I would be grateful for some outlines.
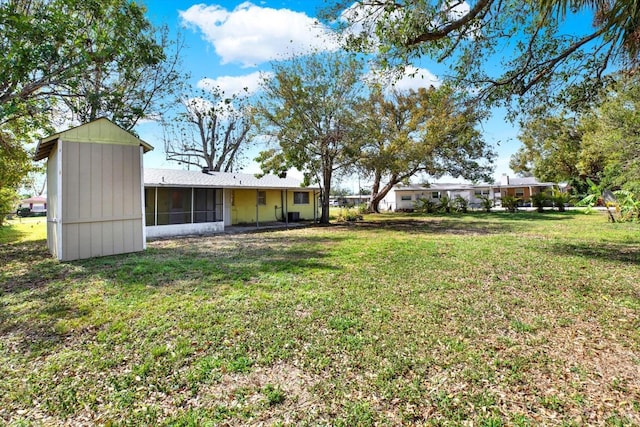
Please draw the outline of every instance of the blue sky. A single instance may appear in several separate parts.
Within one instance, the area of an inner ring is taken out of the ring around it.
[[[314,44],[318,47],[328,43],[324,37],[327,30],[317,25],[313,25],[319,8],[326,6],[322,0],[241,2],[235,1],[222,1],[205,3],[183,0],[145,0],[149,19],[156,24],[167,24],[173,32],[180,29],[185,39],[186,46],[183,52],[183,68],[191,74],[190,83],[194,86],[202,86],[208,83],[220,85],[228,93],[246,86],[257,89],[259,71],[269,71],[271,61]],[[497,150],[499,156],[495,164],[495,175],[497,180],[502,173],[514,174],[508,167],[509,158],[520,146],[516,138],[518,131],[512,124],[506,121],[502,112],[497,110],[491,118],[483,124],[484,139]],[[145,155],[145,167],[181,168],[177,163],[165,161],[161,129],[155,123],[143,123],[136,129],[142,138],[154,146],[156,150]],[[402,88],[415,88],[428,85],[438,78],[439,66],[425,62],[419,68],[418,79],[405,78],[397,85]],[[260,168],[252,161],[258,149],[249,153],[244,171],[251,173],[258,172]],[[347,180],[339,185],[347,188],[356,187],[355,180]],[[439,181],[459,181],[451,177],[443,177]]]

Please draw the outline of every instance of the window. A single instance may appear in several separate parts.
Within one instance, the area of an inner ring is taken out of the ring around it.
[[[309,192],[294,192],[293,195],[293,203],[296,204],[309,204]]]
[[[516,197],[520,197],[520,198],[524,197],[524,189],[516,189],[515,191],[515,195]]]
[[[404,201],[408,201],[412,200],[411,195],[401,195],[401,200]]]
[[[439,191],[435,191],[431,193],[431,198],[434,199],[440,199],[440,193]]]
[[[489,196],[490,193],[489,190],[475,190],[474,193],[475,197],[488,196]]]
[[[258,191],[257,197],[257,201],[258,205],[266,205],[266,191]]]

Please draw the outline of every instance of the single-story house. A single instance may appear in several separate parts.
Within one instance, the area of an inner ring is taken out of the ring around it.
[[[526,204],[530,200],[531,196],[551,189],[558,186],[558,183],[548,182],[539,182],[535,177],[513,178],[506,175],[502,175],[500,181],[495,182],[488,190],[494,194],[494,199],[499,206],[502,197],[511,196],[520,199],[520,205]]]
[[[25,199],[21,200],[18,206],[18,210],[25,209],[29,209],[29,215],[46,215],[47,209],[47,198],[42,196],[35,196]]]
[[[301,182],[296,179],[271,175],[266,175],[259,178],[253,174],[162,169],[144,169],[144,199],[146,236],[152,238],[178,235],[223,232],[226,226],[251,224],[257,227],[264,223],[275,222],[293,222],[301,220],[314,220],[318,219],[319,197],[319,188],[301,186]]]
[[[41,139],[36,149],[34,160],[47,159],[47,185],[48,189],[47,222],[47,245],[53,256],[64,261],[140,251],[146,249],[146,238],[223,231],[225,226],[240,224],[257,224],[276,221],[294,221],[317,218],[319,189],[302,187],[298,180],[269,175],[259,178],[249,174],[155,169],[144,170],[143,154],[154,147],[105,118],[101,118],[93,121]]]
[[[391,190],[380,203],[379,208],[383,210],[395,211],[412,210],[419,199],[430,199],[437,203],[444,195],[453,200],[458,196],[462,197],[468,201],[470,207],[481,207],[481,197],[488,197],[493,200],[496,206],[500,206],[502,197],[509,195],[519,198],[521,205],[526,203],[532,195],[552,188],[558,184],[547,182],[539,182],[534,178],[511,178],[504,174],[500,180],[491,184],[440,183],[436,183],[428,185],[413,184],[407,185],[399,184],[395,186]]]

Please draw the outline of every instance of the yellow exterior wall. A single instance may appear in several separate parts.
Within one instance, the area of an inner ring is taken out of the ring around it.
[[[300,189],[295,191],[309,191],[309,204],[294,204],[294,196],[292,190],[286,190],[286,202],[285,199],[285,190],[258,190],[266,192],[266,205],[258,205],[257,220],[256,216],[257,190],[253,189],[235,189],[230,191],[232,192],[231,225],[242,224],[255,224],[257,221],[261,223],[279,221],[282,219],[283,207],[284,202],[284,212],[298,212],[301,220],[314,220],[314,197],[313,190]]]

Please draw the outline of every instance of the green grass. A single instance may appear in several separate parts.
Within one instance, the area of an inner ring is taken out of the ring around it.
[[[602,215],[521,212],[430,216],[389,214],[366,216],[364,222],[263,233],[154,241],[144,253],[59,263],[49,257],[44,240],[32,240],[14,224],[10,232],[0,230],[0,424],[221,425],[478,425],[482,426],[585,425],[640,425],[640,233],[637,224],[608,224]]]
[[[14,243],[39,240],[46,239],[46,217],[33,217],[23,218],[15,216],[10,220],[6,220],[3,226],[0,226],[0,243]]]

